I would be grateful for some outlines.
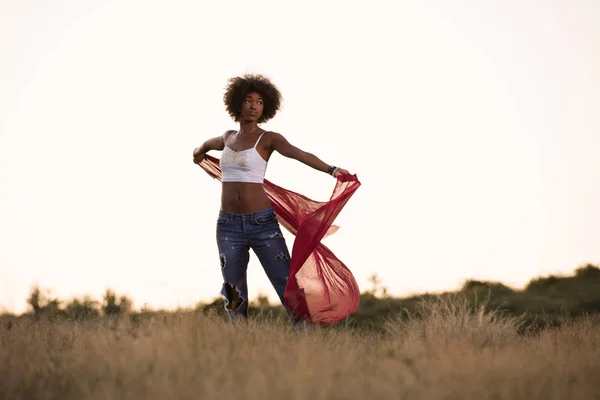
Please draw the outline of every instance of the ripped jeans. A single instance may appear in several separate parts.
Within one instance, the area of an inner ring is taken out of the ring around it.
[[[289,275],[290,263],[290,255],[273,208],[269,208],[252,213],[238,214],[220,211],[217,223],[216,235],[220,259],[221,269],[224,281],[221,293],[225,299],[225,307],[232,323],[241,317],[245,319],[248,317],[248,291],[246,275],[249,258],[250,247],[257,256],[274,288],[286,310],[291,321],[295,327],[301,322],[285,305],[284,294]]]

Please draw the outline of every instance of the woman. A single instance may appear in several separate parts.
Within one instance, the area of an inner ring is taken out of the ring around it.
[[[223,150],[220,162],[222,173],[222,186],[221,207],[217,223],[217,241],[224,284],[221,293],[225,299],[225,307],[232,323],[241,317],[246,319],[248,315],[248,292],[246,276],[250,247],[255,252],[295,326],[301,322],[286,306],[284,295],[290,267],[290,255],[273,208],[263,186],[264,177],[268,161],[275,150],[284,156],[295,159],[313,168],[336,177],[348,174],[347,170],[327,164],[314,155],[291,145],[281,134],[264,130],[258,125],[274,117],[281,105],[281,94],[274,84],[263,75],[246,75],[229,79],[224,96],[225,108],[235,122],[239,122],[239,131],[230,130],[220,136],[209,139],[193,151],[193,163],[200,164],[209,150]]]

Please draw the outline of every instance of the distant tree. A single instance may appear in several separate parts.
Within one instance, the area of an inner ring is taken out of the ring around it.
[[[497,282],[493,282],[473,280],[467,280],[462,287],[460,291],[464,293],[475,292],[481,293],[488,292],[493,295],[506,294],[514,293],[514,290],[507,286],[501,283]]]
[[[576,269],[575,273],[575,277],[579,278],[594,279],[599,279],[600,277],[600,268],[597,266],[590,264],[588,264],[584,266]]]
[[[32,290],[28,299],[27,300],[28,303],[31,307],[35,315],[39,315],[39,313],[42,307],[41,303],[44,301],[43,296],[43,295],[40,290],[39,287],[35,286]]]
[[[35,318],[38,320],[43,317],[45,318],[54,319],[60,315],[64,314],[64,311],[60,307],[61,301],[55,298],[51,299],[47,293],[43,293],[36,285],[32,290],[27,301],[34,313]]]
[[[98,302],[91,299],[86,295],[82,300],[74,299],[66,305],[65,310],[69,319],[76,320],[81,320],[91,318],[97,318],[100,314],[99,306]]]
[[[552,286],[556,285],[560,282],[562,278],[552,275],[545,277],[532,279],[525,288],[526,291],[535,291],[546,290]]]
[[[263,293],[259,293],[256,299],[252,302],[252,306],[262,309],[263,308],[267,308],[271,305],[270,304],[268,297],[264,294]]]
[[[104,296],[103,300],[104,300],[102,307],[103,314],[106,316],[114,316],[128,312],[131,308],[132,304],[131,300],[125,296],[118,298],[116,294],[111,290],[107,289]]]
[[[376,273],[373,273],[368,279],[371,284],[371,288],[365,292],[368,294],[377,297],[377,296],[386,298],[388,292],[387,287],[386,287],[382,285],[382,281]]]

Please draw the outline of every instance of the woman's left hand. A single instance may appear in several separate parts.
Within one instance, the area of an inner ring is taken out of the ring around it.
[[[341,175],[345,175],[350,173],[346,170],[342,168],[337,168],[333,174],[334,177],[336,178]]]

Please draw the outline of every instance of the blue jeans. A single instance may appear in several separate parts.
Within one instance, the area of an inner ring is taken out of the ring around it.
[[[238,214],[223,211],[219,212],[216,233],[221,269],[224,281],[221,293],[225,299],[225,307],[232,322],[236,322],[240,317],[244,319],[248,318],[248,291],[246,275],[249,258],[250,247],[257,256],[294,325],[298,324],[300,320],[294,316],[286,306],[284,298],[284,293],[289,275],[290,263],[290,255],[273,208],[269,208],[252,213]]]

